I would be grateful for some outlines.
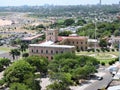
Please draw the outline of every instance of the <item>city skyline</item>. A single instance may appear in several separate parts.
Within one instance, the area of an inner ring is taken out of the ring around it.
[[[100,2],[100,0],[83,0],[85,1],[81,0],[80,1],[76,0],[72,1],[68,0],[50,0],[52,1],[46,0],[3,0],[2,2],[1,0],[0,6],[15,6],[28,5],[32,6],[37,5],[43,5],[47,4],[52,5],[80,5],[95,4],[99,4]],[[119,4],[119,0],[101,0],[101,3],[104,4]]]

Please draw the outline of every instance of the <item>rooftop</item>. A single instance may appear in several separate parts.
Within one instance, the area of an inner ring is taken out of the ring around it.
[[[65,45],[53,45],[54,43],[50,41],[47,42],[46,42],[39,44],[30,44],[29,46],[44,47],[46,47],[55,48],[53,47],[58,48],[75,48],[75,46]]]
[[[31,37],[26,37],[21,40],[31,40],[37,38],[41,36],[43,36],[43,34],[39,34]]]
[[[98,42],[98,40],[96,39],[88,39],[88,42]]]
[[[58,41],[61,41],[65,39],[78,39],[83,40],[88,38],[85,36],[58,36]]]

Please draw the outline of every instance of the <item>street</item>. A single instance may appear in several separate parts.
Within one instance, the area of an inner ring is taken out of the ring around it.
[[[104,78],[102,80],[98,80],[92,83],[83,90],[96,90],[107,87],[107,85],[111,82],[112,78],[112,76],[108,71],[104,71],[105,73],[102,77]]]

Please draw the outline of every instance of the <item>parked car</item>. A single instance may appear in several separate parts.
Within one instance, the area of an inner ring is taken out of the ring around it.
[[[98,77],[97,80],[102,80],[104,78],[102,77]]]

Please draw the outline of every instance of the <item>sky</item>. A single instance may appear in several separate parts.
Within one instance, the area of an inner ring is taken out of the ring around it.
[[[28,5],[32,6],[37,5],[43,5],[47,4],[54,5],[79,5],[83,4],[81,5],[94,4],[98,4],[99,2],[99,0],[0,0],[0,6],[15,6]],[[102,0],[102,4],[118,4],[120,0]]]

